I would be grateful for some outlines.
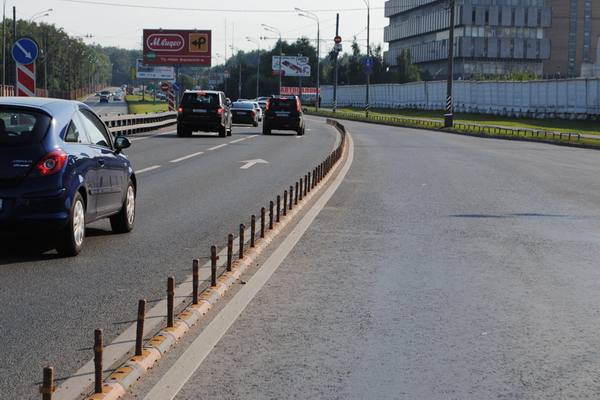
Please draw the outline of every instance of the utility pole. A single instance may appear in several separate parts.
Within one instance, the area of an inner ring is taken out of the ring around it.
[[[336,47],[336,49],[334,50],[335,54],[334,69],[334,77],[333,100],[333,110],[332,110],[335,114],[337,107],[337,95],[338,73],[338,56],[339,52]],[[336,37],[340,36],[339,35],[339,14],[336,14]]]
[[[449,40],[448,53],[448,68],[447,87],[446,110],[444,121],[444,127],[449,128],[453,127],[453,101],[452,97],[453,85],[454,53],[454,39],[455,17],[455,0],[449,0],[450,6]]]

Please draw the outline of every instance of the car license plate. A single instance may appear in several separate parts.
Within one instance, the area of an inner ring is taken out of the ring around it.
[[[238,115],[245,115],[248,113],[244,112],[237,112]]]
[[[193,112],[198,113],[205,113],[208,111],[205,109],[193,109]]]
[[[277,117],[278,116],[282,116],[285,117],[289,116],[289,112],[276,112]]]

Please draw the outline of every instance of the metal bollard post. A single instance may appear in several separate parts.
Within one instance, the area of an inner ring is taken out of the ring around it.
[[[300,191],[299,192],[299,200],[302,201],[303,195],[303,190],[304,192],[303,185],[303,180],[304,179],[300,178],[300,183],[299,187]]]
[[[277,197],[277,203],[276,218],[276,222],[279,223],[280,221],[280,217],[281,201],[281,197],[279,194]]]
[[[199,270],[199,264],[200,260],[198,259],[194,259],[193,262],[193,299],[192,304],[196,305],[200,303],[198,298],[199,294],[199,279],[200,275]]]
[[[95,330],[94,341],[94,354],[95,376],[95,394],[102,393],[103,377],[103,353],[104,349],[103,342],[103,330],[99,328]]]
[[[283,203],[283,216],[286,216],[287,214],[287,190],[284,190]]]
[[[274,215],[274,201],[271,200],[270,202],[270,206],[269,225],[269,229],[271,230],[273,229]]]
[[[144,325],[146,312],[146,299],[140,299],[138,305],[138,311],[136,333],[136,347],[135,356],[142,356],[143,342]]]
[[[212,245],[211,248],[211,286],[214,287],[216,286],[217,272],[217,262],[218,258],[217,253],[217,249],[216,245]]]
[[[167,301],[167,327],[172,328],[174,325],[174,294],[175,296],[174,289],[174,277],[170,277],[168,278]]]
[[[250,244],[250,248],[254,248],[255,247],[255,243],[256,225],[256,215],[253,214],[251,217],[251,231]]]
[[[307,193],[310,193],[311,187],[311,183],[309,182],[313,182],[311,180],[311,172],[308,172],[307,177],[308,177],[306,181],[307,185]]]
[[[53,367],[48,366],[44,368],[43,375],[43,386],[38,387],[38,391],[42,394],[42,400],[52,400],[52,395],[57,388],[53,385],[54,373]]]
[[[234,235],[230,233],[228,236],[227,265],[227,272],[231,272],[232,270],[233,249],[233,247]]]
[[[297,180],[295,184],[294,201],[294,205],[297,205],[299,198],[298,200],[299,194],[298,195],[299,188],[299,183]]]
[[[264,239],[265,237],[265,227],[266,211],[265,207],[262,207],[261,210],[261,230],[260,235],[261,239]]]
[[[239,259],[243,259],[244,257],[244,240],[245,226],[242,222],[240,225],[239,245]]]
[[[293,200],[294,190],[293,186],[290,186],[289,197],[289,209],[291,212],[293,205]]]

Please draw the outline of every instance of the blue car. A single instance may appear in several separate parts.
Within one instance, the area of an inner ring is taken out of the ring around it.
[[[124,137],[115,137],[92,109],[81,102],[46,98],[0,97],[0,232],[22,231],[35,233],[52,232],[49,236],[56,239],[56,250],[62,256],[75,256],[81,252],[84,241],[86,224],[104,218],[109,218],[112,230],[118,233],[130,232],[133,228],[135,219],[136,177],[130,162],[122,150],[130,146],[130,141]]]

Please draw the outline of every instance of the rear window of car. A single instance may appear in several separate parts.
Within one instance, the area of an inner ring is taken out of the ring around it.
[[[219,93],[205,93],[184,93],[182,100],[182,104],[185,104],[197,106],[203,106],[218,105],[220,104],[219,97]]]
[[[233,108],[240,109],[254,109],[254,107],[252,103],[239,102],[235,102],[234,104],[233,102]]]
[[[281,99],[273,98],[272,100],[271,98],[269,105],[269,109],[287,111],[296,111],[297,109],[297,105],[295,99]]]
[[[0,107],[0,147],[12,147],[29,146],[40,142],[48,130],[52,118],[46,114],[31,110],[20,108]]]

